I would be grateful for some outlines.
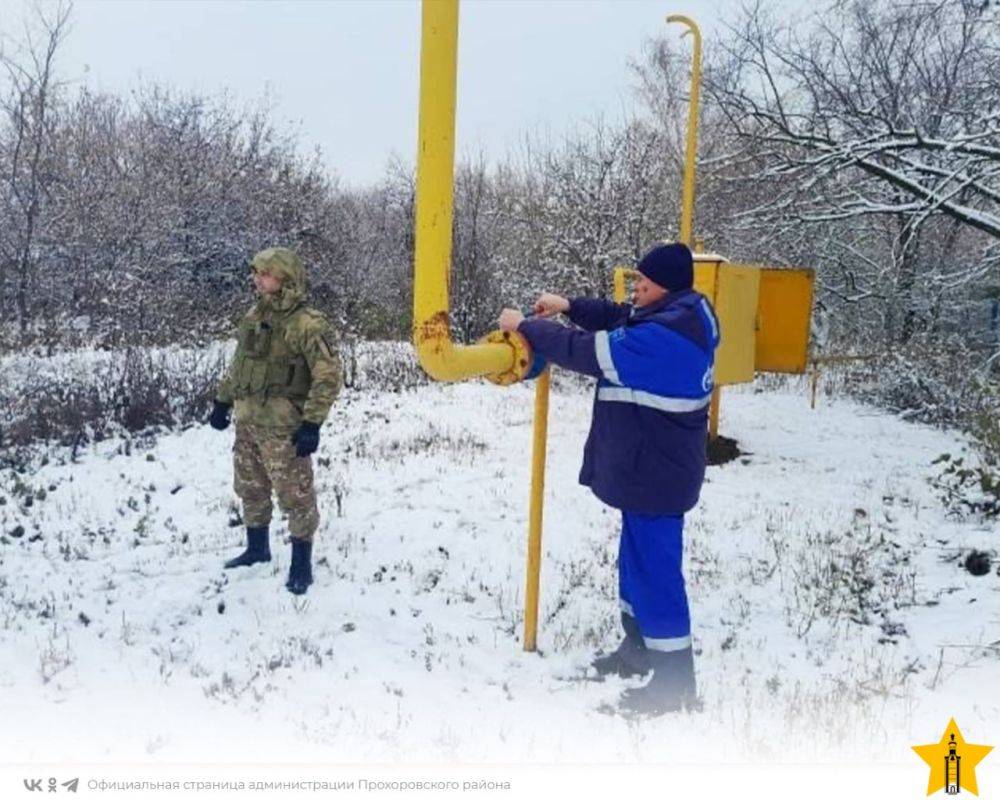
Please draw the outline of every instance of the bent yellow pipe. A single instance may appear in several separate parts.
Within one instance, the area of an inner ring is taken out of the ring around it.
[[[680,225],[679,240],[691,248],[693,247],[692,235],[695,183],[695,172],[697,145],[697,135],[701,73],[701,34],[698,25],[689,17],[677,14],[666,17],[667,23],[678,22],[688,27],[684,35],[690,32],[693,38],[692,66],[685,162],[682,193],[682,205]]]
[[[504,344],[457,345],[450,340],[449,292],[452,238],[458,18],[458,0],[434,0],[423,4],[422,16],[419,127],[417,170],[414,276],[413,341],[421,367],[436,381],[453,381],[507,371],[514,365],[514,348]]]

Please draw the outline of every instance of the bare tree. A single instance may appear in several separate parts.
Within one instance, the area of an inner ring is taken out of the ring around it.
[[[819,180],[851,170],[859,171],[833,196],[805,206],[803,218],[901,212],[924,216],[939,212],[1000,239],[1000,184],[1000,87],[995,77],[1000,58],[997,26],[981,16],[982,4],[956,0],[934,2],[880,3],[840,2],[802,27],[772,18],[758,4],[723,41],[734,69],[707,83],[713,97],[739,136],[772,146],[757,155],[766,157],[771,174],[804,176],[812,186]],[[791,197],[777,198],[775,205],[791,203]],[[864,176],[876,181],[858,183]]]
[[[840,254],[830,260],[855,266],[834,289],[845,298],[889,296],[894,304],[884,318],[889,338],[907,342],[942,296],[942,284],[955,296],[995,275],[1000,261],[1000,81],[1000,33],[981,3],[964,0],[877,2],[839,2],[804,20],[790,21],[765,11],[761,3],[746,12],[717,44],[727,56],[708,72],[707,95],[726,118],[739,143],[728,159],[739,175],[769,187],[762,202],[743,208],[736,222],[773,233],[775,226],[811,231],[833,225]],[[890,271],[865,270],[865,256],[881,265],[881,250],[889,258]],[[857,275],[868,272],[867,286],[858,286]],[[852,227],[863,235],[842,235]],[[885,239],[872,248],[874,237]]]
[[[612,267],[633,261],[654,238],[666,238],[677,221],[664,215],[664,139],[655,128],[636,119],[617,127],[598,121],[568,137],[560,148],[530,150],[524,164],[526,193],[522,222],[541,245],[533,285],[547,278],[548,284],[600,296],[607,295]]]
[[[69,29],[71,6],[61,0],[57,5],[38,5],[33,8],[32,19],[25,27],[23,48],[15,49],[8,41],[0,54],[0,64],[9,84],[0,98],[0,124],[4,128],[2,156],[4,179],[4,232],[0,242],[0,297],[4,296],[12,284],[19,326],[24,332],[29,318],[29,304],[37,279],[36,248],[40,214],[53,179],[48,164],[55,122],[53,118],[60,86],[55,77],[55,57]]]

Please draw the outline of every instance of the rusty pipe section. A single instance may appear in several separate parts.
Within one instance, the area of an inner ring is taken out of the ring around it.
[[[453,343],[450,334],[450,278],[452,239],[458,26],[458,0],[424,0],[422,10],[419,124],[417,171],[414,270],[413,342],[421,367],[436,381],[456,381],[510,370],[514,366],[515,352],[511,345],[488,343],[465,346]]]

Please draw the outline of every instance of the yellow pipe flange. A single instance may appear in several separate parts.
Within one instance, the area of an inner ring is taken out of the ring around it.
[[[507,332],[495,330],[480,339],[478,344],[503,344],[513,349],[513,357],[511,366],[502,372],[486,374],[485,378],[496,385],[507,386],[524,380],[528,373],[533,362],[533,354],[530,346],[524,336],[517,332]]]

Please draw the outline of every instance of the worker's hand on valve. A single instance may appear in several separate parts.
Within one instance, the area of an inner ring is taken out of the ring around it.
[[[502,331],[507,332],[516,331],[520,323],[525,318],[521,311],[515,309],[505,308],[502,312],[499,318],[499,326]]]
[[[570,305],[568,300],[561,296],[551,293],[543,293],[536,301],[533,308],[535,314],[544,317],[548,317],[567,312]]]

